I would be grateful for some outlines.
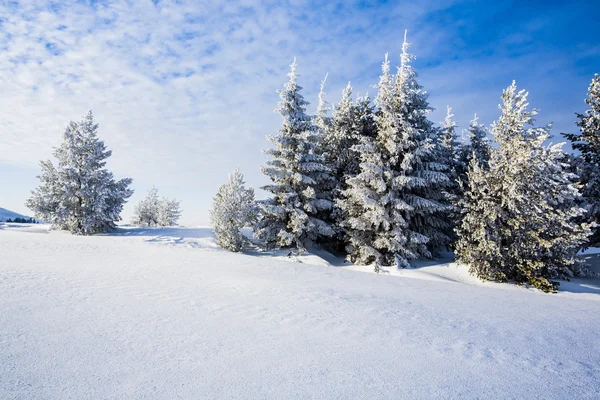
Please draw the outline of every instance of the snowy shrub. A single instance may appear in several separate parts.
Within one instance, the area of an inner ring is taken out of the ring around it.
[[[129,187],[132,181],[129,177],[115,182],[112,173],[105,168],[106,160],[112,154],[97,136],[98,125],[94,122],[91,111],[79,122],[70,122],[64,133],[61,145],[55,149],[54,154],[58,161],[56,165],[49,161],[41,161],[42,173],[39,177],[41,185],[34,190],[26,205],[34,211],[36,218],[50,222],[54,228],[68,230],[73,233],[85,235],[108,231],[116,226],[115,222],[120,220],[120,214],[124,204],[133,192]]]
[[[240,230],[241,228],[252,225],[255,221],[256,216],[254,200],[254,193],[253,189],[245,189],[243,176],[237,168],[229,177],[229,182],[220,186],[214,200],[210,215],[216,237],[221,247],[235,252],[240,251],[247,240]]]
[[[549,126],[537,128],[533,127],[533,117],[537,111],[527,112],[526,92],[517,92],[515,82],[504,91],[501,117],[492,127],[492,133],[498,144],[498,149],[491,149],[491,155],[487,166],[482,165],[476,158],[472,158],[467,175],[469,183],[462,201],[463,219],[457,231],[459,238],[456,247],[456,259],[468,265],[472,273],[485,280],[508,281],[528,283],[545,291],[555,290],[558,284],[550,279],[569,277],[578,273],[578,266],[574,258],[578,249],[590,234],[590,225],[576,222],[586,211],[576,205],[581,197],[574,182],[577,177],[567,171],[564,154],[560,145],[543,146],[549,136]]]
[[[181,214],[180,202],[174,199],[163,198],[159,200],[157,188],[152,187],[149,191],[145,199],[140,202],[134,209],[134,215],[132,221],[132,225],[140,227],[172,226],[176,225]]]

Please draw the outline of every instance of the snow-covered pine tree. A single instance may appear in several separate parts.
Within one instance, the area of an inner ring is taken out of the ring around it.
[[[375,137],[363,137],[361,143],[351,147],[360,157],[359,173],[346,179],[347,188],[342,191],[341,198],[335,203],[343,213],[342,225],[348,237],[347,253],[349,261],[366,265],[374,262],[376,272],[380,265],[396,264],[401,267],[409,266],[409,261],[417,257],[418,251],[412,246],[403,247],[410,239],[406,236],[408,224],[402,216],[400,208],[392,201],[398,198],[391,193],[394,174],[389,163],[390,150],[384,145],[380,129]],[[378,87],[376,102],[381,115],[392,115],[394,98],[394,88],[388,58],[386,54]],[[377,129],[384,128],[382,118],[377,118]],[[409,205],[404,205],[404,209],[409,209]],[[422,247],[421,243],[416,247]]]
[[[332,124],[332,118],[328,115],[330,108],[328,103],[325,98],[326,93],[325,91],[325,87],[328,75],[327,73],[326,75],[321,83],[318,98],[318,104],[316,114],[314,118],[317,136],[320,136],[319,140],[322,141],[327,136]],[[317,151],[323,151],[322,146],[318,146],[314,149]]]
[[[225,249],[236,252],[240,251],[243,247],[247,240],[240,230],[243,227],[250,226],[255,222],[256,216],[256,212],[254,204],[254,193],[253,189],[246,189],[244,179],[238,168],[230,175],[227,183],[220,186],[214,200],[213,205],[210,211],[210,215],[215,234],[220,246]]]
[[[306,113],[307,102],[301,94],[301,87],[297,83],[296,63],[294,59],[289,75],[290,79],[280,92],[281,101],[277,110],[283,118],[283,125],[278,134],[268,137],[275,147],[264,152],[273,158],[262,169],[263,173],[269,177],[273,183],[262,188],[271,193],[274,197],[257,203],[260,209],[260,219],[254,227],[255,236],[269,246],[294,247],[301,252],[314,243],[332,237],[335,233],[332,227],[325,221],[331,213],[332,203],[328,193],[334,182],[329,169],[325,164],[321,148],[321,138],[311,118]]]
[[[375,120],[376,110],[375,112],[375,107],[368,93],[364,96],[359,96],[355,101],[353,106],[354,110],[354,118],[355,131],[358,132],[360,138],[367,137],[374,138],[377,134],[377,126]],[[350,163],[347,169],[349,174],[352,176],[356,175],[360,171],[358,159],[356,159]]]
[[[574,157],[574,165],[583,185],[582,190],[584,205],[588,212],[584,219],[597,224],[589,241],[586,245],[595,247],[600,246],[600,77],[597,73],[593,78],[588,90],[588,97],[585,101],[590,108],[583,114],[577,113],[577,122],[580,132],[576,133],[565,133],[563,134],[571,143],[572,148],[580,152],[579,156]]]
[[[439,143],[440,149],[440,162],[448,166],[448,172],[449,183],[445,189],[448,201],[452,204],[452,208],[448,216],[451,225],[446,228],[444,232],[453,243],[456,239],[454,229],[460,221],[461,216],[459,210],[458,201],[462,196],[462,187],[459,182],[461,177],[465,175],[467,167],[460,158],[460,155],[463,150],[456,133],[457,124],[453,119],[454,115],[450,106],[447,106],[447,114],[442,124]]]
[[[26,205],[35,212],[36,218],[51,222],[54,228],[68,230],[73,233],[85,235],[108,231],[116,226],[115,222],[120,220],[120,214],[124,204],[133,192],[129,187],[132,181],[128,178],[115,181],[112,173],[105,168],[106,160],[112,153],[97,136],[98,125],[94,121],[91,111],[79,122],[70,122],[63,135],[63,143],[53,152],[58,161],[56,166],[50,161],[41,161],[42,173],[39,177],[41,185],[34,190]]]
[[[482,165],[486,166],[490,156],[490,145],[487,136],[488,131],[484,124],[479,123],[477,115],[475,114],[473,119],[470,121],[468,130],[469,140],[468,144],[463,145],[460,158],[463,164],[468,165],[473,157]]]
[[[580,195],[577,187],[573,182],[576,176],[568,172],[560,145],[544,146],[544,141],[548,139],[550,126],[533,128],[533,117],[537,111],[527,112],[527,94],[523,91],[517,92],[515,82],[504,91],[501,117],[492,127],[492,133],[498,144],[498,149],[491,149],[491,156],[487,167],[483,166],[476,158],[472,159],[469,167],[468,178],[469,185],[460,204],[465,212],[461,225],[457,230],[459,238],[456,247],[457,260],[470,266],[470,272],[485,280],[525,282],[546,291],[554,290],[557,284],[549,279],[567,277],[579,272],[574,257],[579,247],[590,233],[590,225],[575,222],[585,211],[576,205]]]
[[[450,106],[447,106],[447,114],[442,124],[441,141],[440,139],[442,162],[448,166],[448,177],[450,181],[446,189],[451,195],[459,196],[459,189],[458,178],[465,173],[467,167],[459,157],[462,151],[462,146],[458,139],[456,131],[457,124],[453,119],[454,115]]]
[[[413,209],[408,213],[409,229],[427,238],[427,249],[432,255],[448,247],[453,227],[448,217],[452,209],[445,192],[450,182],[447,175],[449,167],[440,153],[439,132],[427,116],[432,110],[427,100],[427,94],[417,80],[417,74],[410,62],[415,57],[408,53],[409,45],[405,33],[401,57],[401,65],[397,73],[395,81],[399,110],[397,114],[401,144],[397,170],[400,176],[401,188],[407,202]]]
[[[326,164],[330,167],[336,182],[336,188],[338,192],[346,188],[345,180],[349,177],[355,176],[360,172],[359,163],[359,154],[353,147],[361,142],[362,137],[374,137],[376,133],[373,104],[368,96],[358,98],[355,102],[352,98],[352,87],[349,82],[343,91],[341,100],[334,108],[330,126],[323,145]]]
[[[149,227],[158,226],[159,200],[157,187],[153,186],[148,192],[145,198],[138,203],[134,208],[133,217],[131,223],[132,225],[140,227]]]
[[[159,200],[157,187],[153,186],[148,192],[147,196],[134,207],[134,215],[132,219],[132,225],[142,227],[157,227],[172,226],[176,225],[181,214],[180,201],[173,199],[169,199],[165,197]]]
[[[334,205],[330,220],[336,231],[336,236],[333,240],[330,247],[336,250],[345,247],[346,237],[342,226],[343,212],[334,204],[341,198],[341,192],[347,188],[346,180],[355,176],[360,172],[360,157],[354,146],[360,144],[363,136],[373,137],[375,133],[374,113],[373,106],[368,96],[353,101],[351,84],[349,82],[342,94],[342,99],[334,108],[331,123],[323,142],[323,151],[325,162],[329,167],[334,178],[334,186],[332,194]]]
[[[450,211],[442,190],[449,180],[443,171],[448,168],[435,160],[436,150],[433,135],[433,126],[426,116],[430,109],[426,100],[426,95],[416,81],[416,76],[409,64],[408,45],[405,38],[402,56],[402,64],[395,79],[391,76],[388,58],[383,63],[376,101],[378,109],[375,119],[377,127],[377,136],[373,138],[365,137],[360,145],[354,146],[360,155],[360,174],[347,180],[348,188],[342,192],[338,205],[344,212],[344,225],[349,237],[348,253],[350,261],[365,264],[374,262],[376,266],[395,264],[400,267],[409,267],[410,261],[422,256],[431,257],[427,245],[430,238],[424,232],[430,233],[436,242],[446,244],[447,236],[439,230],[448,226],[440,213]]]
[[[173,226],[177,225],[179,219],[182,211],[180,206],[181,202],[179,200],[163,197],[160,202],[158,217],[158,226]]]

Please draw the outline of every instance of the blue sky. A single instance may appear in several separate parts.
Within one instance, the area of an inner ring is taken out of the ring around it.
[[[69,120],[80,118],[91,108],[100,124],[100,136],[114,153],[108,164],[117,177],[132,176],[136,192],[122,214],[129,221],[132,209],[154,183],[161,194],[183,200],[182,224],[206,224],[212,196],[231,170],[239,166],[253,188],[268,182],[260,172],[267,135],[277,131],[281,119],[273,112],[279,100],[276,91],[285,82],[288,66],[295,56],[310,111],[314,112],[320,80],[328,73],[327,100],[336,103],[346,82],[352,81],[355,93],[374,92],[385,52],[397,64],[405,28],[417,59],[414,64],[435,108],[431,120],[440,122],[449,104],[461,128],[465,128],[475,112],[486,125],[497,119],[499,96],[512,80],[530,92],[530,105],[540,110],[539,123],[554,122],[555,141],[561,141],[559,132],[575,129],[574,112],[584,110],[587,87],[594,73],[600,73],[600,30],[594,1],[532,1],[522,2],[454,1],[208,1],[7,1],[0,3],[0,178],[0,207],[27,214],[24,202],[37,182],[38,160],[49,158]]]

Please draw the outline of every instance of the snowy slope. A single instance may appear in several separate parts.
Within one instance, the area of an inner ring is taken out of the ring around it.
[[[0,221],[6,221],[7,219],[22,218],[30,218],[21,214],[2,208],[0,208]]]
[[[439,277],[458,267],[434,265],[402,273],[423,274],[418,280],[356,271],[360,267],[335,267],[321,257],[309,256],[295,261],[282,254],[233,254],[218,249],[209,229],[124,229],[111,236],[80,237],[58,232],[47,233],[42,226],[6,226],[0,233],[0,399],[108,398],[113,399],[259,399],[352,399],[538,398],[543,399],[600,398],[600,295],[593,280],[587,293],[566,292],[555,295],[504,285],[490,287]],[[424,279],[426,268],[434,268],[431,279]]]

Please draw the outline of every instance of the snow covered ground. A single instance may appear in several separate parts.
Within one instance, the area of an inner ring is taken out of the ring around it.
[[[292,398],[301,399],[479,398],[600,399],[600,281],[582,278],[562,285],[557,295],[509,285],[482,283],[468,275],[464,267],[450,262],[423,262],[419,268],[376,275],[366,267],[348,266],[324,252],[291,259],[284,252],[235,254],[217,248],[209,228],[181,229],[121,229],[114,235],[86,237],[47,231],[47,226],[0,224],[0,399],[142,399]],[[595,260],[592,251],[584,256]]]

